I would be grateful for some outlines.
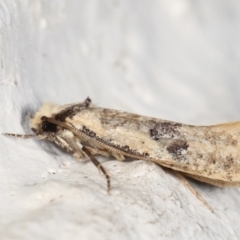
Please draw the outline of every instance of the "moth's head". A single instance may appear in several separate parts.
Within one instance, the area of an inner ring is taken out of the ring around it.
[[[62,122],[66,117],[71,115],[72,113],[79,112],[80,110],[88,108],[92,106],[91,100],[88,96],[83,103],[71,104],[63,105],[59,106],[51,103],[47,103],[43,105],[31,120],[30,125],[32,130],[36,133],[43,134],[43,133],[56,132],[58,129],[57,125],[48,121],[47,118],[56,119],[54,120],[60,121]],[[64,114],[60,113],[64,112]],[[61,116],[59,115],[63,115],[63,117]]]
[[[47,103],[43,105],[31,120],[30,122],[30,126],[32,130],[36,133],[40,133],[55,132],[57,131],[57,126],[54,124],[47,121],[46,122],[46,117],[51,118],[53,118],[59,110],[59,106],[56,105],[51,103]]]

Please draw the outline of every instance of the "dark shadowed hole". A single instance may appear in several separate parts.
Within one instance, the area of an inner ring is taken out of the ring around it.
[[[34,115],[37,110],[35,109],[31,106],[27,106],[23,107],[23,108],[21,112],[21,125],[23,128],[25,133],[30,133],[32,132],[30,126],[30,120]]]

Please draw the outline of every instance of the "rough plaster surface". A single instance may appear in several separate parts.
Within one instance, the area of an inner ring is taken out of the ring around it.
[[[240,3],[236,0],[225,1],[213,0],[194,1],[188,0],[158,1],[126,0],[99,1],[35,0],[17,1],[1,0],[0,5],[0,132],[29,132],[28,120],[32,113],[45,101],[52,101],[61,104],[81,101],[88,96],[98,105],[194,124],[209,124],[240,119],[239,107],[240,69]],[[0,136],[0,239],[164,239],[240,239],[239,221],[240,217],[240,188],[232,189],[223,189],[192,182],[195,187],[215,210],[214,215],[173,176],[154,164],[141,161],[120,162],[113,159],[99,158],[112,176],[112,186],[111,195],[106,194],[106,180],[89,161],[78,162],[52,145],[34,140],[13,139]]]

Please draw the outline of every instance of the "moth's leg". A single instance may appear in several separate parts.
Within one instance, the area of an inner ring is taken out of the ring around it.
[[[91,160],[94,165],[99,169],[100,169],[105,176],[107,181],[108,191],[109,193],[110,189],[110,177],[109,175],[100,162],[92,155],[91,150],[88,149],[88,147],[82,146],[80,142],[78,142],[78,139],[67,138],[65,140],[73,150],[73,155],[76,156],[78,154],[84,155]]]
[[[116,159],[120,161],[124,161],[125,159],[124,155],[114,152],[112,152],[112,154]]]
[[[125,160],[124,154],[123,156],[122,154],[112,151],[111,151],[99,149],[99,146],[95,145],[92,145],[92,147],[86,146],[87,149],[90,150],[91,154],[94,155],[98,154],[109,157],[111,155],[118,160],[121,161]]]
[[[116,152],[102,149],[99,149],[99,146],[94,144],[92,144],[90,148],[90,146],[85,146],[89,151],[90,149],[91,154],[94,155],[98,154],[109,157],[111,155],[117,159],[117,160],[121,161],[125,160],[125,159],[124,155],[121,154]]]
[[[185,186],[187,186],[192,193],[208,208],[212,213],[213,211],[213,209],[211,207],[204,199],[194,188],[195,187],[192,187],[185,177],[179,172],[175,171],[172,172],[183,182]]]
[[[67,139],[62,138],[64,137],[57,136],[54,134],[48,134],[46,138],[45,139],[54,143],[67,152],[72,154],[76,159],[81,160],[83,156],[83,155],[80,151],[76,151],[75,147],[70,143],[72,142],[68,142]]]
[[[93,156],[91,152],[88,148],[81,145],[81,143],[78,138],[76,139],[74,139],[72,135],[67,135],[70,133],[66,134],[64,138],[62,137],[57,137],[54,135],[48,135],[48,139],[46,139],[55,143],[61,147],[72,153],[75,158],[80,159],[81,159],[83,155],[86,155],[93,163],[96,167],[102,171],[105,176],[107,180],[108,192],[110,191],[110,177],[107,172],[98,160]]]
[[[100,169],[105,176],[107,181],[108,191],[109,193],[110,189],[110,177],[109,175],[102,165],[91,153],[87,148],[88,147],[82,147],[82,150],[88,157],[97,168]]]
[[[81,151],[76,150],[75,146],[70,143],[66,140],[62,138],[58,138],[59,142],[59,143],[60,144],[56,143],[67,151],[67,152],[72,153],[72,154],[74,157],[75,158],[78,160],[82,160],[82,159],[84,155]]]
[[[110,156],[110,153],[106,150],[102,150],[95,148],[87,146],[85,147],[90,151],[92,155],[102,155],[108,157]]]

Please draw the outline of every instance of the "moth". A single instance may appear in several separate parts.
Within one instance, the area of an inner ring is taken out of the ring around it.
[[[5,136],[10,136],[26,138],[30,138],[35,137],[41,140],[46,140],[54,143],[73,155],[77,160],[85,157],[91,160],[96,167],[100,169],[105,176],[107,181],[108,191],[110,190],[110,176],[100,162],[96,159],[95,155],[112,156],[121,161],[127,158],[139,159],[153,162],[165,168],[171,169],[180,180],[212,211],[214,211],[195,189],[186,180],[185,176],[220,187],[240,185],[240,144],[239,140],[240,134],[240,122],[227,123],[210,126],[194,126],[140,115],[117,110],[108,109],[99,107],[93,104],[89,97],[84,102],[60,106],[49,103],[43,105],[31,120],[31,128],[34,134],[22,135],[18,134],[4,133]]]

